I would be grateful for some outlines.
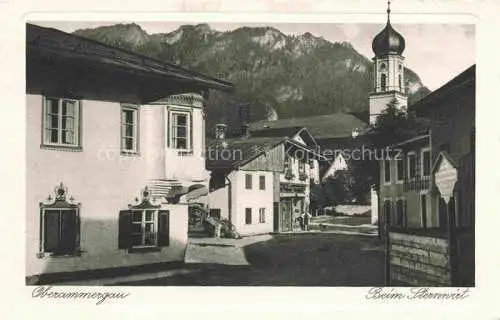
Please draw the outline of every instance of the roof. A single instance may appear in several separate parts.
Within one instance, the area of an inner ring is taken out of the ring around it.
[[[469,85],[473,85],[475,82],[475,73],[476,65],[474,64],[449,81],[445,84],[439,88],[428,94],[428,95],[409,106],[409,109],[422,109],[427,107],[438,100],[439,100],[453,94],[460,93],[460,90]]]
[[[354,115],[343,113],[334,113],[332,114],[308,117],[282,119],[274,121],[261,121],[250,124],[250,131],[252,136],[277,136],[290,135],[296,132],[301,128],[306,127],[315,139],[335,138],[351,136],[352,130],[365,128],[367,124]]]
[[[216,144],[220,143],[216,140],[213,140],[208,144],[206,156],[206,165],[207,169],[233,169],[248,163],[262,154],[268,152],[275,147],[284,143],[289,144],[291,147],[306,150],[306,152],[314,153],[317,158],[325,160],[326,158],[309,147],[299,143],[287,136],[277,136],[273,137],[243,137],[225,140],[226,146],[222,149]]]
[[[183,68],[177,65],[111,46],[89,39],[72,34],[67,33],[51,28],[42,27],[27,23],[26,28],[27,54],[28,57],[36,52],[45,54],[51,57],[83,60],[87,62],[103,65],[130,71],[136,74],[154,76],[160,77],[180,82],[188,82],[196,85],[202,88],[214,89],[226,91],[233,91],[233,84],[192,71]]]
[[[219,154],[217,151],[217,145],[218,141],[212,140],[208,145],[208,150],[206,156],[206,165],[208,169],[230,169],[235,168],[248,162],[265,152],[268,152],[276,146],[288,140],[288,137],[250,137],[248,138],[226,139],[227,146],[223,149],[224,153]]]

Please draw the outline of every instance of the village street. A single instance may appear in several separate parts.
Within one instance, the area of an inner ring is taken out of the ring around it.
[[[370,286],[383,285],[384,275],[383,261],[384,257],[382,243],[377,236],[330,233],[304,233],[298,234],[264,235],[235,240],[229,239],[191,239],[186,256],[185,271],[172,276],[141,281],[119,283],[119,285],[176,286],[217,286],[226,285],[243,286],[247,285],[268,286]]]

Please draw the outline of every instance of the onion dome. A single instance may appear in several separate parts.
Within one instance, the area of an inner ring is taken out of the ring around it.
[[[389,54],[397,54],[401,55],[405,48],[405,41],[402,35],[400,34],[391,26],[389,17],[390,13],[390,7],[387,11],[388,17],[387,24],[383,30],[378,34],[374,37],[372,44],[372,49],[376,56],[383,56]]]

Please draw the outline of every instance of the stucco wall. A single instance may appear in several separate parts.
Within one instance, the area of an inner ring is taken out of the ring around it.
[[[229,219],[228,201],[229,193],[229,187],[227,184],[225,187],[214,190],[209,193],[207,197],[208,201],[209,208],[212,209],[220,209],[221,217],[221,219]]]
[[[162,253],[129,254],[118,249],[118,218],[119,210],[127,208],[151,179],[163,178],[165,167],[163,157],[157,156],[163,145],[163,137],[162,108],[155,106],[142,107],[140,111],[140,156],[120,156],[120,103],[82,100],[82,151],[64,151],[44,149],[40,147],[41,140],[42,100],[41,95],[27,95],[26,178],[26,274],[31,275],[46,272],[70,271],[176,260],[182,260],[187,240],[187,207],[182,205],[171,207],[170,233],[170,247],[163,248]],[[83,252],[81,257],[37,258],[40,222],[39,203],[46,200],[61,181],[67,186],[69,195],[82,204],[81,211],[81,247]]]
[[[232,215],[233,223],[241,235],[245,235],[272,232],[273,230],[273,173],[268,171],[241,171],[234,171],[231,177],[233,188],[233,199],[232,203],[233,207]],[[251,190],[245,189],[245,174],[252,174],[253,185]],[[252,224],[246,224],[245,222],[245,208],[252,208]],[[259,208],[265,208],[266,216],[265,223],[259,223]],[[266,186],[265,190],[259,190],[259,176],[266,176]]]

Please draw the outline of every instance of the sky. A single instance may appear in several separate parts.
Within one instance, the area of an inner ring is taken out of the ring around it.
[[[406,48],[404,52],[406,66],[418,74],[425,86],[432,90],[437,89],[467,68],[475,63],[476,56],[475,31],[474,25],[458,24],[393,24],[393,27],[406,39]],[[324,23],[258,23],[210,22],[209,26],[213,29],[221,31],[228,31],[244,26],[254,27],[259,26],[268,26],[273,27],[286,34],[298,35],[309,32],[315,36],[320,37],[332,42],[339,41],[349,41],[359,53],[371,59],[373,55],[371,44],[375,35],[383,29],[385,23],[377,24],[366,24],[352,23],[346,24]],[[81,21],[59,22],[32,22],[38,25],[56,28],[68,32],[72,32],[78,29],[110,25],[118,23],[131,23],[132,21],[122,22],[89,22]],[[191,22],[156,22],[150,21],[144,22],[134,21],[144,29],[148,34],[159,33],[167,33],[175,30],[180,26],[186,24],[198,24]]]

